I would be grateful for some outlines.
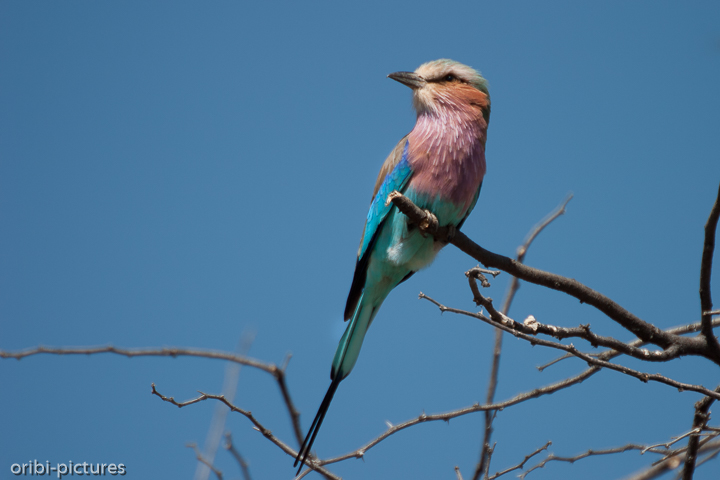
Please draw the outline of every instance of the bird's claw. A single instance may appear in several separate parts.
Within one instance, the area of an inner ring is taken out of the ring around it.
[[[419,223],[419,228],[422,235],[425,236],[429,234],[435,235],[439,228],[439,222],[437,218],[433,213],[426,209],[424,210],[426,217]],[[447,230],[446,238],[443,241],[447,243],[451,242],[457,231],[457,227],[451,223],[446,226]]]
[[[424,210],[426,217],[420,222],[419,227],[424,234],[436,232],[438,227],[438,219],[433,213],[428,210]]]

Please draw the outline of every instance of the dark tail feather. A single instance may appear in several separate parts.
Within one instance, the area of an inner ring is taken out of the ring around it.
[[[338,375],[333,379],[329,388],[320,406],[312,424],[300,448],[294,464],[293,466],[297,466],[300,463],[296,476],[300,473],[310,452],[312,446],[332,400],[342,377]]]

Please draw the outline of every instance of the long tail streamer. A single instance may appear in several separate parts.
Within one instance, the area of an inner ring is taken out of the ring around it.
[[[333,379],[325,396],[320,406],[312,424],[301,446],[295,461],[294,466],[300,465],[296,474],[297,477],[302,469],[309,454],[316,437],[324,419],[334,395],[342,378],[339,374]]]

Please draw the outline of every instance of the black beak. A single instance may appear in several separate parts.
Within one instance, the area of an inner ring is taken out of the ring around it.
[[[425,86],[427,82],[421,77],[413,72],[395,72],[388,75],[388,77],[401,83],[409,87],[414,90],[419,89]]]

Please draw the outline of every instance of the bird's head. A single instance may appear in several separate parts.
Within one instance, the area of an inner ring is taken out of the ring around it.
[[[425,63],[412,72],[399,72],[391,73],[388,77],[401,83],[413,89],[413,105],[418,115],[426,113],[442,113],[442,109],[465,108],[478,109],[487,122],[489,118],[490,108],[490,100],[487,82],[479,72],[470,67],[455,61],[447,59],[440,59]]]

